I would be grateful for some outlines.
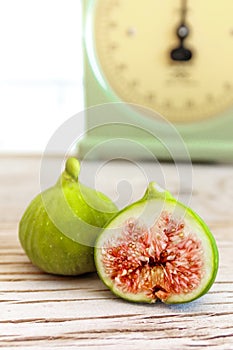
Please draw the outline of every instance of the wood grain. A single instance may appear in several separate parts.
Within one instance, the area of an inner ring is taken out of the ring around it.
[[[209,293],[198,300],[184,305],[169,306],[158,302],[154,305],[133,304],[119,299],[106,289],[95,273],[79,277],[62,277],[45,274],[30,263],[18,241],[18,222],[27,204],[39,190],[40,158],[1,157],[0,162],[0,284],[0,349],[40,349],[44,348],[69,349],[152,349],[233,349],[233,237],[232,233],[233,217],[232,205],[233,201],[233,167],[229,165],[194,165],[193,173],[191,206],[207,221],[217,240],[220,256],[220,267],[216,281]],[[107,194],[114,196],[110,179],[112,172],[123,171],[124,175],[131,171],[128,165],[118,162],[102,172]],[[167,186],[173,193],[177,193],[178,184],[175,180],[175,170],[172,165],[163,164],[163,168],[167,175]],[[95,169],[96,164],[87,164],[83,176],[83,182],[91,183],[90,175]],[[138,192],[133,196],[138,197],[144,189],[144,182],[139,178],[133,178],[130,174],[133,184],[137,184]],[[183,191],[183,196],[189,196],[189,187],[187,192]],[[145,168],[150,169],[153,165],[146,163]],[[121,198],[122,204],[129,199]]]

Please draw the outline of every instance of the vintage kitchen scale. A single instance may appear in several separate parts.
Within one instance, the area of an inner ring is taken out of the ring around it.
[[[193,160],[214,161],[233,161],[233,0],[212,1],[208,0],[95,0],[83,0],[83,35],[84,69],[85,107],[92,107],[85,110],[86,134],[78,150],[83,157],[95,149],[95,156],[105,158],[106,154],[114,156],[118,149],[125,148],[123,138],[132,140],[131,156],[136,158],[145,156],[138,151],[134,152],[133,141],[139,143],[149,151],[146,158],[153,154],[162,159],[170,158],[159,138],[161,132],[163,140],[176,148],[177,138],[172,135],[171,128],[178,131],[184,141]],[[177,147],[178,157],[182,160],[182,154]],[[153,111],[159,113],[163,118],[153,115]],[[110,140],[118,140],[118,146]],[[98,146],[106,143],[106,147]],[[128,152],[131,146],[127,146]]]

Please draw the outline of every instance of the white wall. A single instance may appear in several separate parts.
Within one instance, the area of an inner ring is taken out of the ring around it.
[[[82,63],[81,40],[81,0],[0,0],[0,152],[27,152],[31,153],[43,151],[49,139],[57,128],[66,120],[83,109],[82,88]],[[83,129],[83,123],[81,119],[80,128],[76,133],[81,133]]]

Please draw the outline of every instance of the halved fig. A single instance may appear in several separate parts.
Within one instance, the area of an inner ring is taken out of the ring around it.
[[[199,216],[183,204],[179,202],[168,192],[161,189],[155,182],[151,182],[143,198],[119,212],[107,225],[97,239],[95,250],[95,262],[98,274],[103,281],[116,295],[133,302],[140,302],[153,303],[158,299],[166,303],[182,303],[189,302],[200,297],[208,291],[214,282],[218,268],[218,252],[215,240],[208,227]]]

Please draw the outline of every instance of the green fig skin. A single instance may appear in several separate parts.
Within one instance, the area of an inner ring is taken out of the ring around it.
[[[209,228],[200,216],[191,209],[175,199],[171,193],[159,187],[155,182],[151,182],[142,198],[119,211],[106,225],[98,237],[95,244],[94,257],[98,275],[105,285],[115,294],[119,297],[130,302],[149,303],[153,303],[156,301],[142,294],[138,295],[130,293],[121,290],[114,285],[114,281],[112,280],[106,275],[104,266],[101,260],[102,252],[102,248],[105,242],[109,242],[111,239],[109,235],[107,238],[107,232],[110,231],[118,230],[117,227],[121,227],[121,222],[132,216],[134,211],[136,213],[141,212],[141,208],[147,205],[154,205],[158,200],[166,204],[170,208],[178,206],[191,221],[196,222],[204,234],[207,247],[206,249],[211,250],[210,255],[211,259],[205,262],[207,269],[209,272],[209,277],[202,288],[200,288],[198,294],[192,293],[187,297],[184,295],[180,297],[172,295],[166,299],[161,301],[167,304],[174,304],[187,303],[197,299],[207,293],[215,281],[218,270],[219,262],[219,256],[216,241]]]
[[[19,240],[28,257],[35,266],[48,273],[62,275],[78,275],[95,271],[95,267],[93,254],[94,250],[93,247],[95,240],[101,229],[118,211],[114,203],[107,197],[101,193],[91,189],[85,186],[78,181],[80,166],[77,158],[69,158],[66,163],[66,168],[62,174],[56,185],[50,188],[36,196],[29,205],[22,217],[19,224]]]

